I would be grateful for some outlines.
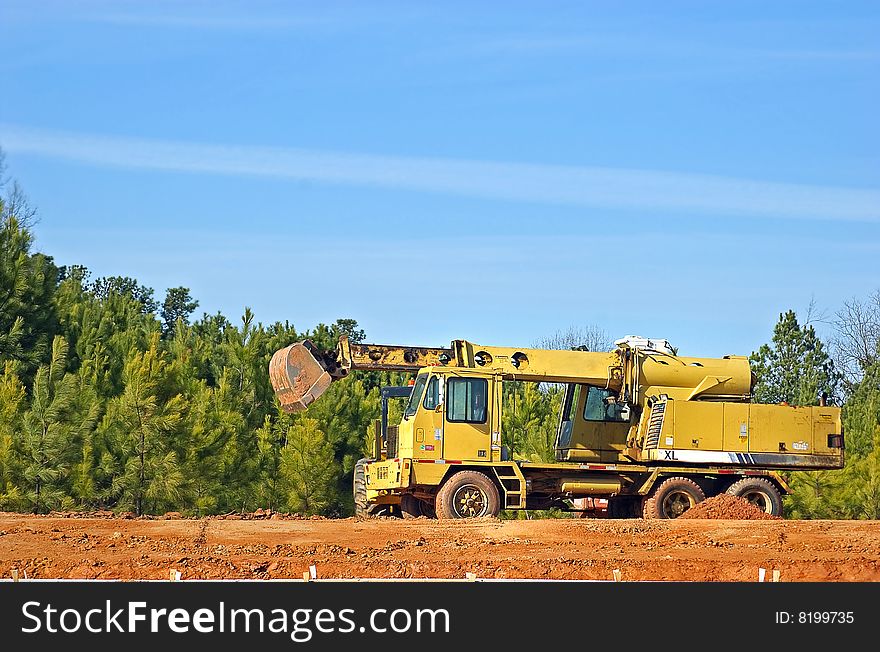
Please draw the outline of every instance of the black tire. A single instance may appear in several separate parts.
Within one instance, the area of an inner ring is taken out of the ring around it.
[[[432,518],[436,518],[436,516],[433,505],[410,494],[401,495],[400,507],[402,515],[404,519],[411,519],[421,517]]]
[[[770,481],[764,478],[748,477],[734,482],[726,491],[726,493],[746,500],[766,513],[775,516],[782,516],[782,496],[777,487]]]
[[[369,504],[367,500],[365,475],[365,471],[364,467],[369,460],[362,458],[356,462],[353,473],[353,496],[356,516],[365,518],[369,516]]]
[[[643,506],[643,517],[647,519],[669,519],[676,518],[695,505],[705,499],[705,495],[701,487],[695,481],[682,477],[671,477],[656,485],[649,495]]]
[[[485,516],[497,517],[500,511],[501,500],[498,488],[488,476],[480,472],[465,470],[456,473],[449,477],[439,490],[436,498],[435,505],[437,518],[444,519],[472,518]]]

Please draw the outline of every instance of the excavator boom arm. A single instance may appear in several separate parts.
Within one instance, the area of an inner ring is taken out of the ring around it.
[[[352,371],[413,371],[432,366],[445,366],[480,369],[512,379],[539,382],[586,382],[618,388],[622,377],[617,351],[599,353],[499,347],[485,347],[463,340],[454,340],[449,348],[414,347],[351,343],[343,336],[334,352],[322,351],[308,340],[293,344],[276,352],[270,362],[270,380],[283,408],[286,412],[296,412],[304,409],[325,392],[332,382],[345,377]]]
[[[374,371],[416,371],[423,367],[448,363],[453,357],[453,349],[350,343],[347,338],[342,337],[335,351],[321,351],[309,340],[298,342],[276,351],[270,362],[269,368],[270,380],[284,410],[291,413],[303,410],[326,391],[332,382],[345,377],[353,370]]]

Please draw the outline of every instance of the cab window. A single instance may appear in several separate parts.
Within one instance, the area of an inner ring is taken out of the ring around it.
[[[416,412],[428,377],[427,374],[421,374],[416,378],[404,416],[408,417],[413,416]]]
[[[437,406],[439,402],[439,385],[437,376],[433,376],[429,381],[423,404],[424,408],[430,410],[434,410]]]
[[[623,405],[616,401],[616,395],[612,391],[596,387],[590,386],[586,399],[584,413],[584,420],[589,421],[622,422],[627,420],[620,415]]]
[[[564,421],[573,421],[576,414],[580,396],[583,386],[579,385],[569,384],[567,388],[563,418]]]
[[[487,418],[486,409],[488,393],[488,380],[479,378],[449,378],[447,382],[447,394],[446,419],[450,422],[485,423]]]

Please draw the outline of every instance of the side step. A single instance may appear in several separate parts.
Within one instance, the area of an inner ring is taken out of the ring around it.
[[[504,509],[519,509],[525,507],[525,497],[523,487],[523,483],[520,477],[515,475],[501,475],[498,469],[494,469],[497,477],[503,489]]]

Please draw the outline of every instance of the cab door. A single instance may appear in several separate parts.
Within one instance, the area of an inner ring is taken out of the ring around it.
[[[491,402],[493,395],[493,381],[487,378],[463,376],[448,376],[446,382],[443,415],[443,457],[448,460],[491,461]]]
[[[431,375],[426,388],[424,398],[419,409],[415,430],[413,457],[421,459],[438,459],[442,456],[443,441],[443,416],[442,411],[443,395],[443,376],[437,375]]]

